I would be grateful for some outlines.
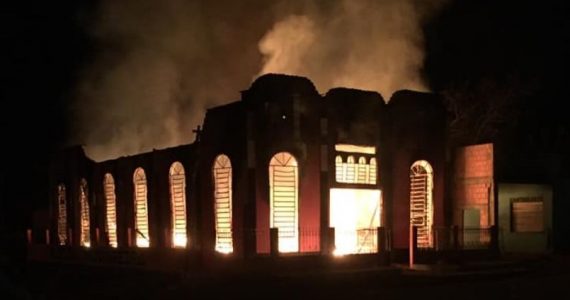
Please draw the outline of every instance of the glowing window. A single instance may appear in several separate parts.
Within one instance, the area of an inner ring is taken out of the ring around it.
[[[229,253],[233,252],[232,232],[232,169],[230,160],[228,156],[222,154],[216,157],[213,168],[214,190],[215,212],[216,246],[215,247],[216,251],[223,253]]]
[[[171,207],[172,219],[171,223],[172,241],[172,245],[175,247],[187,247],[186,219],[185,174],[183,165],[179,162],[174,162],[170,168],[169,175],[171,202]]]
[[[355,161],[353,156],[348,156],[348,157],[345,169],[345,182],[352,183],[356,183]]]
[[[358,162],[356,165],[354,156],[350,155],[345,163],[340,155],[337,155],[335,161],[335,173],[336,181],[340,183],[372,184],[376,184],[376,158],[371,158],[368,165],[366,157],[362,156],[358,158]]]
[[[339,152],[357,153],[368,154],[376,154],[376,148],[373,146],[362,146],[347,144],[336,144],[335,146],[335,150]]]
[[[370,159],[369,172],[369,181],[368,183],[372,184],[376,184],[377,180],[377,163],[376,158],[372,158]]]
[[[90,216],[89,211],[88,190],[87,181],[83,178],[80,183],[80,245],[84,247],[90,247]]]
[[[278,228],[278,243],[280,252],[297,252],[299,248],[298,235],[298,176],[297,161],[290,153],[284,152],[279,152],[271,160],[269,166],[270,196],[270,224],[271,228]]]
[[[108,241],[109,245],[116,248],[118,244],[117,241],[117,225],[116,208],[116,204],[115,185],[113,177],[110,173],[106,173],[104,177],[104,183],[103,181],[104,188],[104,192],[106,204],[106,216],[105,229],[107,233]]]
[[[149,233],[148,218],[147,189],[147,182],[145,173],[143,169],[139,167],[135,170],[133,178],[134,188],[134,214],[136,238],[135,241],[137,247],[149,247],[150,243]]]
[[[57,188],[57,199],[58,207],[57,214],[58,225],[57,229],[59,245],[67,245],[67,216],[66,193],[65,184],[59,184]]]
[[[342,158],[340,155],[337,155],[335,159],[335,165],[336,181],[339,182],[343,182],[344,178],[344,166]]]
[[[358,161],[357,170],[357,183],[368,183],[369,181],[369,167],[364,157],[360,157]]]
[[[542,198],[536,197],[532,198],[519,198],[511,199],[511,232],[544,232],[544,203]]]
[[[427,248],[432,247],[433,243],[432,231],[433,219],[433,202],[432,198],[433,184],[433,170],[431,166],[427,161],[422,160],[412,163],[410,175],[411,184],[410,197],[410,225],[418,227],[417,245],[421,248]]]

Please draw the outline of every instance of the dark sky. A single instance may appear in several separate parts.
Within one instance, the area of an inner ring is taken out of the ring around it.
[[[3,162],[0,170],[2,222],[24,226],[30,217],[26,212],[33,206],[47,207],[47,164],[50,153],[65,142],[74,126],[70,121],[70,103],[83,66],[92,62],[93,58],[103,45],[96,44],[87,31],[97,1],[33,1],[14,8],[3,2],[0,12],[1,32],[0,78],[2,107],[0,120],[3,150]],[[565,91],[569,85],[569,13],[567,1],[451,1],[424,26],[426,49],[424,75],[432,90],[439,91],[453,85],[476,84],[484,80],[509,83],[509,78],[516,77],[524,84],[531,83],[536,86],[531,95],[527,95],[524,102],[529,105],[545,104],[536,109],[536,119],[545,120],[555,115],[564,120],[566,113],[560,106],[569,99]],[[9,209],[16,209],[15,213],[5,213]]]
[[[498,77],[513,74],[529,77],[539,77],[553,79],[561,75],[567,62],[569,30],[568,5],[563,1],[455,1],[441,11],[439,15],[426,29],[427,51],[429,55],[426,64],[432,89],[438,90],[450,82],[464,80],[471,80],[487,76]]]
[[[78,14],[86,8],[88,3],[80,4],[81,1],[33,1],[25,3],[11,4],[3,3],[0,9],[0,32],[1,44],[0,67],[2,71],[0,76],[2,105],[0,121],[3,150],[3,162],[0,168],[0,211],[0,224],[21,227],[28,223],[28,213],[30,206],[45,202],[47,198],[47,164],[50,153],[64,142],[71,124],[67,123],[67,113],[70,91],[76,80],[77,73],[81,65],[89,57],[90,47]]]

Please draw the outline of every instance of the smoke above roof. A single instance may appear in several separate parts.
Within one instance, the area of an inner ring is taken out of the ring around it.
[[[268,73],[283,73],[305,76],[312,80],[321,93],[338,86],[378,91],[386,98],[398,89],[427,90],[421,75],[424,60],[421,22],[441,5],[441,1],[392,0],[388,1],[323,1],[267,1],[261,0],[239,1],[127,0],[121,1],[103,0],[88,25],[95,49],[93,59],[85,64],[80,82],[77,88],[73,119],[76,126],[72,143],[85,144],[87,154],[97,161],[191,142],[194,138],[191,130],[200,124],[207,108],[237,100],[240,91],[246,88],[260,75]]]

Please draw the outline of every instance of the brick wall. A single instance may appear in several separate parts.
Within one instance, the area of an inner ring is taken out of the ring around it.
[[[459,225],[463,225],[463,211],[466,209],[478,209],[480,212],[480,227],[487,227],[494,224],[493,183],[493,144],[482,144],[463,147],[456,150],[455,160],[453,198],[454,224]]]

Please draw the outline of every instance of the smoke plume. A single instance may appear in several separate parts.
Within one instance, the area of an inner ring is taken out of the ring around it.
[[[266,73],[286,73],[309,77],[322,93],[335,86],[342,86],[380,91],[387,99],[395,91],[402,88],[425,90],[420,73],[423,61],[421,21],[433,7],[411,0],[375,1],[333,1],[317,0],[311,1],[257,0],[241,1],[125,0],[121,1],[103,0],[89,26],[95,49],[91,62],[85,66],[77,91],[77,98],[73,116],[76,126],[74,142],[85,145],[87,154],[97,161],[191,142],[194,138],[192,129],[201,124],[206,109],[239,99],[239,91],[246,89],[257,76]]]
[[[427,12],[413,1],[357,1],[343,0],[327,10],[309,10],[303,15],[292,15],[275,24],[259,43],[260,50],[264,55],[265,62],[261,73],[290,73],[309,77],[322,92],[334,87],[341,86],[378,91],[387,98],[396,90],[403,89],[426,90],[420,74],[423,64],[423,36],[420,22]]]

